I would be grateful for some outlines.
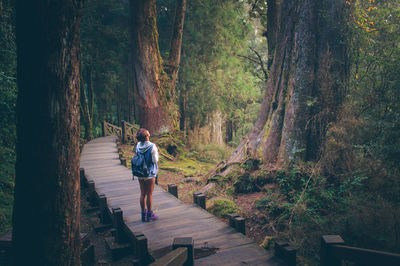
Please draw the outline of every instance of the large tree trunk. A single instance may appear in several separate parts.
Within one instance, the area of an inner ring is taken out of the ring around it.
[[[278,22],[276,30],[276,43],[271,45],[274,50],[273,62],[270,69],[270,73],[265,94],[260,113],[254,127],[242,141],[227,163],[239,162],[249,156],[262,157],[266,163],[278,163],[282,164],[298,160],[313,160],[317,159],[323,146],[326,130],[329,123],[335,121],[338,109],[343,97],[343,89],[347,76],[347,59],[346,35],[347,4],[340,0],[298,0],[294,1],[279,0],[279,7],[271,5],[277,13],[273,15]],[[275,30],[272,26],[272,37]]]
[[[156,18],[156,0],[130,0],[130,7],[132,34],[133,58],[133,70],[135,94],[135,104],[138,109],[138,119],[141,126],[148,129],[153,134],[158,134],[168,131],[172,131],[178,127],[177,114],[177,108],[174,103],[175,87],[179,68],[184,17],[186,6],[186,0],[178,0],[177,4],[174,31],[171,46],[170,56],[168,64],[168,76],[163,67],[158,44],[158,32]]]
[[[172,95],[168,85],[168,80],[162,66],[162,59],[160,55],[158,43],[158,33],[156,19],[156,0],[130,0],[131,25],[132,29],[133,55],[133,66],[136,94],[135,92],[136,99],[135,103],[138,107],[139,111],[139,122],[141,126],[148,129],[153,134],[158,134],[164,131],[169,131],[173,130],[174,110],[168,107],[174,107]]]
[[[168,64],[166,69],[170,76],[172,95],[176,94],[175,93],[175,85],[177,80],[180,62],[181,54],[182,41],[184,21],[184,17],[186,9],[186,0],[177,0],[175,14],[173,33],[171,40],[169,57]]]
[[[267,0],[267,31],[266,35],[268,43],[268,68],[269,70],[272,65],[274,55],[277,40],[277,36],[278,22],[279,14],[280,2],[283,0]]]
[[[13,245],[15,265],[80,265],[79,198],[79,89],[80,85],[79,70],[80,53],[79,48],[79,30],[81,2],[69,0],[51,1],[29,1],[17,0],[17,16],[18,87],[17,118],[17,154],[13,222]]]

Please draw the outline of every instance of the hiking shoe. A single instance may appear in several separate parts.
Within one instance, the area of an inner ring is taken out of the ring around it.
[[[142,211],[141,214],[141,218],[142,222],[146,222],[147,220],[147,211],[145,210],[146,211]]]
[[[153,211],[148,211],[147,214],[147,220],[148,222],[156,220],[158,217],[158,215],[154,214]]]

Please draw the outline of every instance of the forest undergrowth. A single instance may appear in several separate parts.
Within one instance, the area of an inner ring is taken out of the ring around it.
[[[200,145],[188,147],[178,144],[168,138],[154,139],[160,150],[161,156],[159,177],[158,181],[160,186],[167,190],[167,185],[171,183],[177,184],[179,197],[184,203],[192,204],[192,192],[203,191],[207,198],[207,210],[227,223],[227,214],[238,213],[246,218],[246,234],[262,247],[273,250],[273,240],[286,240],[299,249],[298,254],[299,265],[316,265],[319,260],[320,236],[330,234],[340,234],[348,245],[400,253],[400,222],[399,203],[397,198],[398,184],[395,185],[396,175],[387,175],[387,169],[382,162],[370,158],[360,157],[360,152],[352,146],[354,140],[348,139],[348,143],[343,142],[342,134],[358,138],[357,133],[361,125],[352,123],[344,119],[329,130],[325,156],[318,162],[300,162],[282,167],[262,164],[260,160],[251,158],[240,164],[234,165],[233,170],[226,176],[210,174],[219,162],[229,156],[232,148],[223,148],[216,145]],[[133,146],[123,145],[124,157],[131,158]],[[174,156],[167,151],[169,145],[177,146],[177,151]],[[381,182],[385,174],[386,182]],[[385,183],[390,181],[391,187]]]

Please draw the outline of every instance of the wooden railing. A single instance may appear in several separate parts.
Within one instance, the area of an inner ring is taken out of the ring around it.
[[[103,121],[103,136],[114,136],[112,135],[122,136],[122,128],[109,123],[105,121]]]
[[[355,263],[355,265],[383,265],[387,266],[394,265],[400,265],[400,254],[386,252],[373,250],[354,247],[349,246],[345,245],[345,241],[338,235],[324,235],[321,239],[321,266],[337,266],[342,265],[342,261],[349,261]]]
[[[122,121],[122,139],[123,143],[129,143],[133,144],[135,141],[136,132],[139,130],[139,125],[137,125],[131,124],[125,121]]]
[[[136,134],[139,129],[139,125],[133,124],[131,124],[125,121],[122,121],[122,123],[121,127],[119,127],[105,121],[103,123],[103,136],[109,136],[116,135],[120,137],[123,143],[135,144],[135,138]]]

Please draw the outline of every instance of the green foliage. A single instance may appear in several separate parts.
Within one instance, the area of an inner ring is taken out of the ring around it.
[[[364,133],[362,138],[356,144],[365,151],[368,150],[377,160],[381,160],[387,167],[400,169],[400,132],[400,37],[400,14],[399,1],[388,1],[382,2],[360,1],[356,6],[355,22],[357,27],[354,32],[354,67],[352,71],[351,89],[349,97],[350,110],[362,123]]]
[[[249,54],[249,34],[252,30],[252,25],[244,8],[244,3],[226,0],[213,1],[209,0],[188,2],[183,39],[183,52],[178,89],[181,97],[185,98],[185,115],[190,128],[207,124],[213,113],[219,112],[223,113],[226,119],[233,121],[235,133],[241,136],[249,130],[259,108],[261,96],[261,90],[258,86],[255,75],[251,72],[252,67],[250,63],[237,56]],[[251,118],[245,122],[244,122],[245,118]]]
[[[400,218],[397,214],[400,208],[400,174],[400,104],[400,9],[398,0],[382,1],[361,0],[354,3],[353,30],[351,34],[352,48],[350,56],[351,70],[346,99],[343,105],[339,121],[330,125],[327,135],[326,144],[321,160],[315,165],[307,165],[300,163],[293,167],[278,172],[277,177],[279,194],[285,197],[277,200],[273,193],[267,194],[265,198],[257,203],[257,207],[280,217],[286,217],[287,237],[300,248],[300,254],[318,261],[319,237],[324,234],[340,234],[350,245],[394,252],[400,252],[400,234],[398,228]],[[286,202],[285,209],[281,203]]]
[[[0,162],[1,160],[0,169],[0,235],[5,232],[7,232],[11,227],[12,210],[13,202],[14,181],[15,173],[15,155],[14,151],[10,149],[0,145]]]
[[[258,209],[266,211],[269,215],[275,218],[283,214],[284,214],[288,217],[290,210],[291,204],[290,204],[285,201],[285,197],[281,194],[275,192],[269,191],[268,192],[262,199],[258,200],[255,201],[255,205]]]
[[[248,193],[257,191],[258,189],[256,185],[254,177],[253,177],[248,173],[246,173],[242,175],[238,177],[238,178],[234,183],[233,185],[235,190],[235,193]]]
[[[245,167],[238,171],[233,171],[225,177],[228,179],[233,181],[233,187],[235,193],[245,193],[258,192],[264,190],[264,186],[268,184],[275,183],[276,181],[272,174],[268,172],[262,171],[255,171],[249,172],[249,166],[243,165]],[[247,169],[244,173],[243,169]],[[253,163],[255,161],[251,160]],[[253,167],[255,166],[250,166]]]
[[[227,218],[229,214],[234,213],[236,213],[240,211],[240,209],[236,204],[234,201],[224,198],[220,199],[218,199],[214,201],[212,207],[208,208],[208,211],[214,214],[215,216],[220,217]]]
[[[247,171],[249,171],[258,170],[261,163],[261,160],[256,158],[248,158],[241,166]]]
[[[181,155],[185,146],[185,144],[183,141],[183,137],[181,133],[180,132],[176,132],[172,134],[170,133],[165,133],[155,138],[154,141],[161,149],[163,149],[169,154],[177,157]]]
[[[128,78],[131,74],[131,62],[129,61],[131,49],[129,25],[129,6],[127,1],[110,0],[102,1],[89,0],[85,2],[81,26],[82,74],[83,84],[87,90],[91,81],[94,89],[94,99],[93,130],[94,136],[100,136],[101,122],[104,120],[118,125],[121,120],[132,122],[131,119],[133,111],[130,107],[133,101],[132,88],[129,83]],[[91,70],[93,75],[88,75]],[[131,114],[127,113],[131,110]]]

